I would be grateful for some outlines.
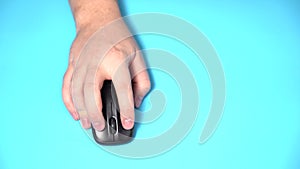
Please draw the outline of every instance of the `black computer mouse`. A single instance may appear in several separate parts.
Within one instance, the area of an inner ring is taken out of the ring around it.
[[[98,144],[105,145],[115,145],[124,144],[130,142],[131,140],[132,142],[134,129],[127,130],[122,127],[120,116],[120,111],[117,97],[115,89],[112,81],[110,80],[105,80],[103,86],[101,90],[102,104],[103,106],[102,111],[104,119],[106,124],[104,129],[101,131],[96,131],[92,126],[92,130],[93,136],[95,140]]]

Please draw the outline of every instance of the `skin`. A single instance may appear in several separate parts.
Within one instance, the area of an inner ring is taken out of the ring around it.
[[[80,53],[85,45],[90,45],[94,47],[103,46],[103,43],[110,43],[104,40],[92,44],[87,40],[98,30],[109,23],[121,17],[118,4],[116,0],[69,0],[76,26],[76,37],[73,42],[70,51],[68,67],[64,76],[62,90],[63,100],[66,107],[75,120],[80,120],[83,128],[88,129],[92,125],[96,130],[100,131],[104,129],[105,123],[102,113],[102,104],[100,91],[104,80],[113,80],[117,94],[120,110],[122,124],[125,129],[131,129],[134,125],[134,107],[139,107],[143,99],[150,89],[151,85],[144,61],[142,55],[136,42],[132,37],[127,38],[112,47],[103,57],[100,65],[92,64],[100,60],[93,55],[81,56],[81,63],[78,64]],[[128,29],[125,23],[114,28],[114,33],[127,31]],[[89,98],[94,98],[96,103],[90,102]],[[95,70],[95,75],[87,70]],[[75,83],[76,87],[71,87]],[[93,79],[89,78],[92,74]],[[106,36],[115,36],[109,34]]]

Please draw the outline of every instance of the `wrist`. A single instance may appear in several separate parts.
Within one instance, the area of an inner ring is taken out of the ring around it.
[[[88,0],[90,1],[82,0],[69,0],[73,15],[76,25],[76,30],[77,32],[83,29],[91,29],[89,30],[97,29],[102,26],[105,25],[110,22],[121,17],[117,1],[115,0]]]

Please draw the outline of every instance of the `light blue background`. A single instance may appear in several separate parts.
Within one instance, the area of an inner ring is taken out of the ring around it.
[[[94,144],[81,128],[78,122],[73,121],[64,107],[61,97],[61,89],[62,77],[67,66],[69,47],[75,35],[74,22],[67,1],[56,0],[48,1],[15,1],[1,0],[0,5],[0,106],[0,169],[32,169],[65,169],[121,167],[130,168],[181,168],[185,167],[215,169],[219,168],[244,169],[262,168],[283,169],[293,169],[300,168],[300,91],[299,87],[300,77],[299,71],[300,65],[300,4],[297,0],[251,1],[191,1],[128,0],[122,5],[126,14],[149,12],[161,12],[178,16],[197,26],[210,40],[215,47],[223,64],[227,83],[227,97],[224,115],[218,129],[210,140],[202,145],[198,144],[199,136],[207,115],[211,98],[209,79],[204,67],[199,61],[194,61],[192,55],[178,44],[164,37],[146,35],[140,38],[144,48],[156,47],[171,51],[187,63],[195,74],[200,90],[201,108],[195,125],[187,137],[172,150],[152,158],[144,159],[127,159],[110,154]],[[158,135],[172,125],[177,115],[172,113],[178,102],[178,92],[172,79],[161,73],[153,71],[155,88],[165,90],[168,103],[166,111],[159,121],[140,127],[137,137],[149,137]],[[148,97],[143,106],[148,107]]]

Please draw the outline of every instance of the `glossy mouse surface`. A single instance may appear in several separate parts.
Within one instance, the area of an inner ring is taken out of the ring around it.
[[[102,107],[103,116],[105,120],[106,124],[104,129],[101,131],[97,131],[92,127],[93,136],[96,142],[102,145],[115,145],[124,144],[129,142],[132,141],[133,133],[134,129],[128,130],[124,129],[122,126],[120,118],[120,113],[117,97],[113,83],[109,80],[105,80],[101,92],[102,101],[103,109]]]

